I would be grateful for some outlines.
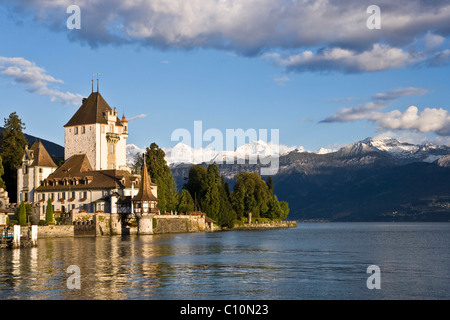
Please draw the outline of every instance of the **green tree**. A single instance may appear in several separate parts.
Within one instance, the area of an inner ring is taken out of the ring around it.
[[[221,207],[220,208],[221,203],[220,202],[221,198],[219,184],[221,182],[220,175],[217,165],[213,164],[208,166],[207,173],[205,181],[205,193],[201,200],[201,206],[203,211],[213,220],[218,221],[219,216]]]
[[[267,206],[268,210],[262,214],[263,217],[273,219],[281,219],[283,212],[281,208],[280,204],[275,194],[269,200],[267,204]]]
[[[188,190],[191,196],[195,200],[195,199],[199,200],[203,198],[206,192],[206,182],[207,170],[204,166],[200,165],[196,165],[190,168],[188,176],[188,180],[184,187]],[[198,209],[200,208],[195,208]]]
[[[178,213],[179,212],[188,213],[194,211],[194,201],[192,198],[192,197],[189,192],[185,189],[182,189],[180,193],[179,200],[177,208]]]
[[[27,219],[27,215],[26,206],[24,202],[25,201],[22,201],[19,207],[18,218],[19,224],[22,226],[26,225]]]
[[[274,191],[274,188],[273,181],[271,176],[268,176],[267,180],[267,184],[268,188],[271,193],[272,195]]]
[[[158,184],[158,200],[159,198],[158,206],[161,211],[176,211],[178,203],[178,194],[172,173],[165,159],[165,153],[156,143],[152,143],[146,150],[145,159],[150,177],[154,183]],[[143,164],[144,155],[137,155],[134,169],[141,168]]]
[[[218,166],[215,164],[211,164],[206,168],[201,165],[194,165],[189,171],[188,180],[185,185],[184,188],[188,191],[192,198],[197,199],[200,205],[197,209],[207,214],[207,216],[216,221],[219,226],[230,228],[234,226],[234,221],[236,218],[236,214],[230,201],[229,187],[225,180],[221,175]]]
[[[6,186],[2,178],[2,177],[4,173],[4,168],[2,163],[2,159],[0,155],[0,188],[6,189]]]
[[[4,130],[1,141],[1,154],[4,170],[4,174],[3,179],[10,197],[10,199],[17,199],[17,171],[16,167],[21,164],[24,153],[24,149],[27,144],[23,130],[25,129],[25,125],[14,111],[9,117],[4,119]]]
[[[53,222],[53,208],[51,199],[48,199],[47,203],[46,212],[46,224],[52,224]]]
[[[272,196],[264,180],[261,179],[260,175],[256,172],[241,172],[236,177],[236,182],[232,196],[232,203],[237,215],[239,218],[248,217],[248,213],[251,212],[254,218],[260,217],[262,212],[263,213],[268,210],[267,203]]]
[[[288,203],[285,201],[280,201],[280,206],[282,213],[281,217],[279,217],[283,220],[286,219],[290,211],[290,209]]]
[[[224,179],[221,175],[218,167],[215,163],[208,166],[203,185],[199,190],[204,190],[204,195],[201,199],[202,210],[221,227],[226,227],[230,228],[234,226],[234,221],[236,218],[236,214],[231,204],[229,196],[227,193],[227,185]],[[199,169],[200,173],[201,169]]]
[[[227,193],[225,185],[224,186],[220,191],[220,210],[218,220],[218,224],[222,227],[232,228],[234,226],[234,222],[236,219],[236,213],[233,208],[228,194]]]

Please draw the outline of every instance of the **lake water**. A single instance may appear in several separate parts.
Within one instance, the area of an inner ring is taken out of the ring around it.
[[[275,300],[320,299],[450,299],[450,223],[299,223],[297,228],[265,230],[143,236],[84,237],[51,239],[39,239],[38,247],[12,250],[0,249],[0,299],[219,299],[252,299]],[[371,275],[366,270],[371,264],[380,267],[380,289],[368,290],[366,282]],[[67,279],[73,274],[65,272],[70,265],[79,266],[81,289],[67,289]]]

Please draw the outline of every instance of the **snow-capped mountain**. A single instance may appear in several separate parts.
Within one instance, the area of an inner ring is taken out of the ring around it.
[[[385,154],[400,164],[403,164],[415,162],[434,162],[445,156],[450,154],[450,147],[445,145],[436,145],[429,143],[422,145],[418,145],[399,141],[392,138],[368,138],[358,143],[375,151]]]
[[[142,149],[133,144],[128,144],[126,147],[126,162],[129,167],[131,167],[134,165],[135,161],[135,156],[139,153],[141,154],[145,152],[147,150],[144,148]]]
[[[281,157],[290,153],[305,153],[323,155],[338,152],[342,155],[354,155],[371,152],[379,152],[399,164],[405,164],[415,162],[436,162],[444,156],[450,155],[450,147],[445,145],[435,145],[431,143],[420,145],[402,142],[392,138],[368,138],[353,143],[339,149],[321,148],[317,151],[312,152],[307,150],[303,147],[278,145],[260,140],[249,143],[238,147],[234,150],[216,150],[207,148],[195,149],[187,145],[180,142],[171,148],[163,148],[166,154],[166,160],[169,165],[186,164],[208,163],[212,162],[219,163],[226,163],[231,161],[238,163],[242,160],[256,160],[271,156],[277,155]],[[131,167],[134,163],[136,154],[145,152],[145,148],[140,148],[133,144],[127,145],[127,164]]]
[[[162,148],[166,154],[166,160],[169,165],[174,165],[183,163],[188,164],[193,164],[207,162],[226,163],[228,161],[248,160],[253,159],[255,160],[270,156],[279,155],[283,155],[293,151],[296,152],[308,152],[302,146],[298,147],[294,146],[290,147],[283,145],[278,145],[260,140],[239,146],[234,150],[216,150],[208,148],[195,149],[187,145],[180,142],[171,148]],[[127,145],[127,163],[130,167],[134,164],[136,154],[145,152],[145,148],[140,148],[133,144]],[[321,152],[325,152],[323,149]]]

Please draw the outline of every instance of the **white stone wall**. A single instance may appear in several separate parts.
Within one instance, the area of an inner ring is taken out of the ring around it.
[[[120,137],[120,139],[116,146],[116,164],[118,170],[121,166],[126,166],[126,142],[128,135],[122,133]]]
[[[106,139],[107,125],[100,124],[96,124],[96,131],[97,133],[95,141],[97,146],[96,151],[96,160],[98,160],[91,165],[94,167],[94,170],[103,170],[107,169],[107,144]]]
[[[23,167],[22,167],[18,169],[17,174],[17,196],[16,203],[20,203],[23,197],[22,191],[23,189],[24,180]]]
[[[28,166],[27,169],[28,173],[24,175],[24,168],[23,166],[17,170],[17,203],[20,203],[22,200],[25,201],[25,191],[28,195],[27,202],[36,202],[40,199],[35,198],[35,189],[40,186],[40,182],[49,176],[56,168],[46,167],[32,167]]]
[[[83,126],[73,126],[65,128],[65,160],[76,154],[86,154],[92,167],[94,168],[96,163],[96,137],[97,125],[90,124],[92,125],[85,125],[84,127],[85,129],[83,134]]]
[[[86,154],[90,163],[94,170],[105,170],[112,169],[108,167],[108,145],[106,137],[107,132],[116,133],[120,135],[120,139],[115,148],[116,164],[114,169],[118,169],[122,166],[126,166],[126,140],[128,136],[127,133],[122,132],[123,128],[115,125],[115,120],[111,121],[116,117],[110,117],[111,122],[107,125],[105,124],[98,124],[85,125],[84,134],[83,131],[82,126],[65,127],[65,160],[76,154]]]

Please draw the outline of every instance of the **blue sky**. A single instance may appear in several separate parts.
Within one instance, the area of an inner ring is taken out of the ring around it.
[[[449,49],[450,20],[445,16],[450,10],[446,2],[436,1],[433,8],[425,1],[414,0],[405,15],[421,21],[420,25],[400,26],[392,18],[401,7],[382,6],[387,1],[380,1],[382,30],[369,30],[362,24],[369,15],[364,11],[368,3],[355,10],[352,1],[315,1],[327,5],[325,13],[313,11],[312,7],[291,8],[289,15],[284,11],[266,23],[262,17],[279,5],[294,5],[290,1],[264,0],[253,15],[246,13],[247,24],[243,24],[240,11],[231,3],[228,11],[215,12],[222,1],[204,1],[210,4],[201,10],[196,6],[188,7],[177,0],[149,2],[141,8],[112,1],[106,11],[96,11],[106,2],[97,0],[93,7],[80,0],[81,30],[67,30],[65,8],[72,3],[62,1],[52,5],[45,2],[0,1],[0,117],[5,118],[15,110],[26,124],[25,132],[64,145],[64,126],[80,105],[82,96],[90,95],[92,74],[100,73],[100,92],[109,104],[130,119],[136,117],[130,124],[129,142],[142,148],[154,142],[165,148],[175,146],[170,134],[179,127],[193,131],[194,120],[202,120],[204,130],[215,127],[225,133],[225,129],[279,129],[281,145],[302,147],[313,152],[321,147],[335,147],[381,134],[413,142],[450,143],[449,86],[450,82]],[[315,24],[322,26],[338,9],[342,13],[330,22],[330,30],[316,31]],[[278,34],[263,25],[282,25],[287,30]],[[179,19],[168,20],[164,13],[171,10],[181,15]],[[154,2],[167,5],[163,11],[154,6]],[[107,20],[110,24],[94,23],[95,18]],[[353,21],[357,21],[360,27],[351,29]],[[438,17],[430,17],[431,13],[442,12]],[[308,21],[301,16],[304,10],[308,15]],[[293,20],[300,25],[290,27]],[[299,10],[297,22],[294,9]],[[177,4],[174,8],[166,3]],[[227,18],[223,12],[230,12]]]

